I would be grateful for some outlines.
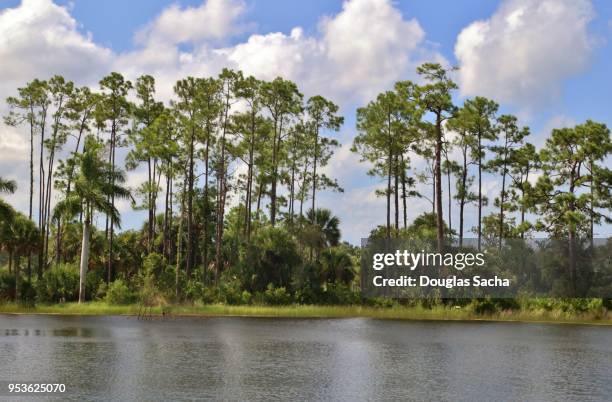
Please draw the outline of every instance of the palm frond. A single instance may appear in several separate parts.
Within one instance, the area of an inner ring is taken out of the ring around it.
[[[11,180],[6,180],[0,177],[0,192],[10,193],[14,193],[16,190],[17,186],[15,181]]]

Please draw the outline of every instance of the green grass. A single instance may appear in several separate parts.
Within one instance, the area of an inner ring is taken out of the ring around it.
[[[256,305],[234,306],[218,304],[210,305],[180,305],[151,308],[150,313],[154,315],[165,313],[180,316],[198,316],[207,317],[230,316],[296,318],[346,318],[361,317],[383,319],[410,320],[445,320],[468,321],[514,321],[612,325],[612,314],[603,310],[583,313],[574,313],[557,310],[514,310],[491,314],[476,314],[467,307],[457,308],[438,306],[431,308],[394,306],[396,307],[334,306],[310,305],[273,306],[260,306]],[[91,302],[83,304],[72,303],[41,305],[31,308],[12,303],[0,305],[0,313],[27,314],[95,315],[138,315],[141,308],[137,305],[112,305],[102,302]]]

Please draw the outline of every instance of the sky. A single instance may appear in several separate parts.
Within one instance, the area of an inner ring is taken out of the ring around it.
[[[349,150],[355,134],[355,111],[399,80],[416,79],[415,69],[421,62],[432,61],[459,68],[454,77],[460,87],[454,97],[458,105],[469,96],[488,96],[501,104],[500,112],[517,114],[521,124],[531,127],[530,141],[540,148],[552,129],[577,124],[589,118],[612,125],[612,107],[609,98],[612,93],[612,2],[608,0],[345,0],[284,1],[280,0],[107,0],[103,1],[69,0],[0,0],[0,97],[5,98],[32,79],[60,74],[80,85],[96,86],[101,76],[117,70],[132,80],[145,73],[156,76],[158,96],[165,101],[171,100],[173,83],[186,76],[214,76],[224,67],[237,68],[264,80],[280,75],[297,83],[306,96],[321,94],[339,104],[346,121],[339,133],[332,133],[342,144],[324,171],[340,182],[344,193],[321,193],[319,206],[331,208],[340,217],[343,239],[356,243],[385,219],[385,201],[373,192],[384,184],[380,180],[366,176],[368,166]],[[24,129],[8,127],[0,123],[0,176],[18,181],[18,193],[4,197],[21,211],[28,209],[28,134]],[[120,205],[124,229],[139,228],[145,215],[126,204]],[[414,200],[409,203],[409,220],[431,208],[427,200]],[[484,189],[492,200],[499,193],[500,183],[496,177],[485,176]],[[144,172],[137,170],[128,175],[128,183],[134,187],[144,180]],[[476,211],[471,209],[466,213],[467,229],[473,225]],[[599,236],[611,235],[609,225],[596,229]],[[0,114],[5,115],[8,108],[0,101]]]

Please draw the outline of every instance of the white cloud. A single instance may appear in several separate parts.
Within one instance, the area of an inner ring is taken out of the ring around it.
[[[221,50],[229,60],[249,74],[268,79],[280,75],[297,82],[311,94],[320,93],[338,100],[363,102],[392,85],[395,81],[415,76],[416,66],[425,60],[445,61],[441,55],[428,48],[425,43],[425,33],[416,19],[406,20],[389,0],[351,0],[345,2],[339,15],[324,17],[320,22],[318,35],[306,36],[301,27],[295,27],[289,35],[280,32],[261,35],[252,35],[247,42]]]
[[[152,21],[136,33],[136,49],[120,54],[96,43],[91,35],[80,31],[78,22],[72,17],[68,8],[56,5],[52,0],[23,0],[19,6],[0,11],[0,94],[13,95],[19,87],[35,78],[47,78],[54,74],[60,74],[73,81],[96,88],[98,80],[111,71],[119,71],[132,80],[145,73],[156,76],[159,97],[167,102],[171,97],[176,80],[189,76],[214,76],[224,67],[236,68],[264,79],[270,79],[280,75],[297,83],[307,96],[320,94],[338,102],[346,113],[352,113],[351,104],[365,102],[398,80],[414,78],[416,66],[427,59],[445,62],[443,57],[427,44],[424,31],[415,19],[405,18],[390,0],[347,0],[338,14],[322,18],[314,33],[307,35],[301,27],[294,27],[289,33],[277,32],[253,34],[241,42],[227,45],[228,38],[253,26],[242,22],[247,8],[242,0],[208,0],[195,7],[169,6]],[[15,130],[0,125],[0,170],[3,176],[19,177],[19,192],[9,199],[25,208],[28,189],[27,165],[29,156],[28,133],[22,129]],[[341,173],[341,185],[363,187],[356,175],[364,176],[367,166],[358,163],[358,157],[351,153],[346,145],[339,150],[339,156],[331,161],[331,175],[336,177]],[[371,208],[344,220],[347,230],[360,221],[362,227],[350,229],[353,233],[366,234],[371,223],[380,221],[378,209],[373,207],[381,202],[372,194],[368,195]],[[348,189],[341,199],[355,203],[365,198],[371,187],[354,190]],[[134,185],[141,180],[138,172],[129,172],[129,183]],[[348,145],[353,135],[346,133],[341,140]],[[119,204],[123,212],[129,211],[129,205]],[[134,212],[125,216],[126,222],[131,222]],[[6,107],[2,101],[0,114],[6,114]]]
[[[197,43],[206,40],[224,38],[241,31],[245,27],[237,23],[237,19],[246,11],[246,4],[241,0],[209,0],[196,7],[181,8],[178,4],[174,4],[165,9],[156,19],[136,33],[136,42],[152,45],[163,43],[177,44],[186,42]]]
[[[54,74],[61,74],[81,82],[99,79],[111,62],[112,54],[110,50],[95,44],[90,36],[79,33],[77,21],[71,16],[66,8],[58,6],[49,0],[25,0],[17,7],[0,11],[0,78],[0,91],[4,94],[13,93],[17,87],[32,79],[48,77]]]
[[[563,81],[585,68],[588,63],[595,42],[588,32],[588,24],[595,15],[590,0],[503,0],[496,12],[487,20],[473,22],[459,34],[455,48],[455,54],[460,64],[459,81],[462,94],[467,96],[480,95],[488,96],[500,102],[508,102],[522,107],[552,100],[560,94]]]
[[[36,78],[46,79],[55,74],[61,74],[80,84],[94,84],[109,70],[113,56],[112,51],[96,44],[90,35],[79,32],[77,22],[66,9],[55,4],[50,0],[23,0],[19,6],[0,10],[0,90],[3,97],[17,94],[17,88]],[[29,175],[28,171],[29,151],[29,134],[24,127],[13,128],[0,124],[0,175],[17,180],[18,192],[4,197],[23,212],[28,208]],[[4,99],[0,99],[0,115],[4,116],[8,111]]]

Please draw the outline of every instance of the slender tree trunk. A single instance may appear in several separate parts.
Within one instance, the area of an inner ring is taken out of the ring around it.
[[[261,210],[261,201],[264,183],[263,182],[260,182],[258,187],[257,202],[257,206],[256,208],[258,217]]]
[[[594,207],[594,164],[591,159],[589,168],[591,177],[590,180],[590,224],[589,231],[590,247],[592,252],[594,246],[594,214],[595,216]]]
[[[395,211],[394,209],[395,215],[394,214],[395,221],[395,227],[396,231],[399,231],[399,182],[398,161],[398,157],[399,156],[395,155],[394,160],[394,203]]]
[[[388,175],[386,196],[387,200],[387,224],[386,231],[387,239],[391,239],[391,212],[390,214],[391,206],[391,189],[392,167],[392,158],[391,149],[389,149],[388,164]]]
[[[575,246],[576,229],[573,223],[569,223],[569,234],[568,238],[569,244],[570,274],[571,284],[573,292],[572,296],[577,297],[577,278],[576,255],[576,244]],[[577,178],[580,176],[579,171],[581,167],[572,166],[570,179],[569,192],[571,195],[569,209],[572,214],[575,210],[574,195]],[[577,169],[578,173],[575,173]]]
[[[246,216],[245,217],[245,230],[247,241],[250,239],[251,229],[252,192],[254,163],[255,132],[255,113],[253,112],[251,116],[251,135],[249,153],[249,162],[247,178],[247,193],[245,203]]]
[[[34,181],[34,123],[34,112],[33,107],[30,107],[30,114],[31,112],[30,121],[30,180],[29,203],[29,210],[28,219],[32,221],[33,203]],[[31,272],[32,254],[31,249],[28,248],[27,263],[27,269],[28,281],[31,281]]]
[[[405,230],[407,227],[407,203],[406,180],[406,167],[404,164],[404,157],[402,153],[401,158],[401,169],[402,169],[401,173],[402,189],[403,211],[403,226]]]
[[[296,163],[295,161],[292,162],[291,171],[290,187],[289,192],[290,192],[289,203],[289,219],[291,224],[293,224],[295,212],[294,210],[295,198],[295,173],[297,168]]]
[[[278,134],[277,131],[277,122],[275,119],[274,128],[274,133],[275,135],[273,143],[273,154],[272,175],[271,192],[270,196],[271,200],[270,221],[272,226],[274,227],[276,222],[277,202],[277,192],[278,170],[280,147],[282,133],[283,119],[282,113],[279,118],[280,122],[278,125]]]
[[[501,250],[504,236],[504,212],[505,196],[506,166],[504,162],[502,178],[502,190],[500,196],[500,209],[499,232],[499,240],[498,245]]]
[[[192,270],[193,258],[193,247],[194,243],[193,234],[193,198],[194,176],[194,161],[195,131],[195,127],[192,127],[190,136],[189,151],[188,183],[187,194],[187,239],[186,262],[186,275],[189,279]]]
[[[21,296],[20,291],[21,286],[21,282],[19,264],[19,259],[18,255],[15,255],[14,273],[15,277],[15,300],[16,302],[20,300]]]
[[[221,142],[221,149],[219,173],[219,181],[220,189],[218,197],[219,202],[218,209],[217,222],[215,266],[215,282],[218,281],[222,261],[222,247],[225,205],[226,187],[226,174],[225,170],[226,146],[226,137],[228,120],[228,116],[230,105],[230,92],[229,88],[227,89]]]
[[[168,162],[166,168],[165,198],[164,207],[163,237],[163,248],[162,253],[165,259],[169,260],[168,234],[169,222],[170,217],[169,214],[169,198],[170,188],[171,162]]]
[[[468,169],[467,162],[467,149],[463,148],[463,168],[461,174],[461,191],[460,200],[459,223],[459,246],[462,247],[463,246],[464,226],[464,210],[466,199],[468,193],[467,184]]]
[[[386,196],[387,200],[387,208],[386,215],[387,220],[386,235],[387,239],[391,239],[391,182],[393,170],[393,154],[392,143],[391,120],[391,115],[389,110],[387,115],[388,145],[388,165],[387,170],[388,168],[387,177],[388,175],[387,184]]]
[[[524,239],[525,235],[525,231],[523,227],[525,220],[525,207],[523,204],[523,202],[521,202],[521,239]],[[524,189],[521,190],[521,195],[523,201],[525,198],[525,194]]]
[[[435,172],[436,194],[436,209],[437,231],[437,247],[439,252],[442,252],[444,247],[444,234],[442,202],[441,168],[442,137],[441,117],[439,112],[436,117],[436,132],[437,138],[436,142],[435,163]]]
[[[481,140],[482,140],[481,132],[479,130],[478,135],[478,250],[481,251],[482,231],[482,206],[483,202],[482,197],[482,144]]]
[[[449,236],[451,235],[452,231],[452,204],[451,183],[451,169],[448,157],[448,155],[446,155],[446,161],[448,166],[447,175],[448,200],[448,218]]]
[[[209,125],[207,125],[207,130],[208,130],[205,147],[205,173],[204,196],[204,214],[205,212],[204,221],[204,239],[203,254],[204,276],[208,270],[209,260],[208,250],[209,236],[209,228],[210,224],[209,219],[210,208],[209,195],[209,163],[210,141],[210,130],[208,129]]]
[[[313,164],[312,187],[312,200],[313,222],[314,224],[315,212],[315,201],[317,181],[317,176],[316,169],[317,171],[318,149],[318,141],[319,133],[318,122],[316,123],[315,134],[314,152],[313,157]]]
[[[61,223],[61,218],[58,218],[57,221],[56,245],[56,265],[59,265],[61,262],[61,232],[62,228]]]
[[[88,265],[89,256],[90,228],[90,221],[89,206],[87,206],[86,216],[83,227],[82,247],[81,254],[80,267],[79,290],[79,303],[83,303],[85,300],[85,292],[86,276]]]
[[[107,282],[108,283],[112,282],[113,278],[113,253],[114,231],[114,219],[111,215],[110,218],[107,215],[107,222],[109,222],[108,233],[109,246],[108,259]],[[116,141],[116,127],[113,121],[113,127],[111,141],[111,173],[110,184],[114,186],[115,159]],[[110,194],[110,200],[111,204],[114,208],[115,203],[114,194]]]
[[[38,274],[39,280],[42,276],[43,270],[43,259],[44,245],[45,227],[44,214],[43,212],[45,204],[45,187],[44,185],[45,181],[44,156],[44,148],[46,112],[43,112],[43,117],[41,117],[41,134],[40,149],[39,172],[39,214],[38,219],[40,232],[39,236],[40,242],[38,252]]]
[[[575,230],[572,225],[570,225],[568,238],[569,246],[570,272],[570,277],[573,295],[572,293],[573,298],[577,296],[577,276],[576,263],[575,240]]]
[[[153,184],[152,176],[152,172],[151,159],[150,156],[147,160],[148,185],[147,193],[148,201],[148,235],[147,250],[150,255],[152,250],[153,236],[153,225],[152,194],[152,182]]]
[[[181,206],[179,218],[179,225],[177,238],[176,255],[175,283],[175,296],[178,302],[180,296],[180,286],[179,288],[180,280],[180,267],[182,246],[183,230],[183,224],[185,212],[185,185],[183,185],[183,191],[181,195]],[[187,181],[185,179],[185,184]]]

